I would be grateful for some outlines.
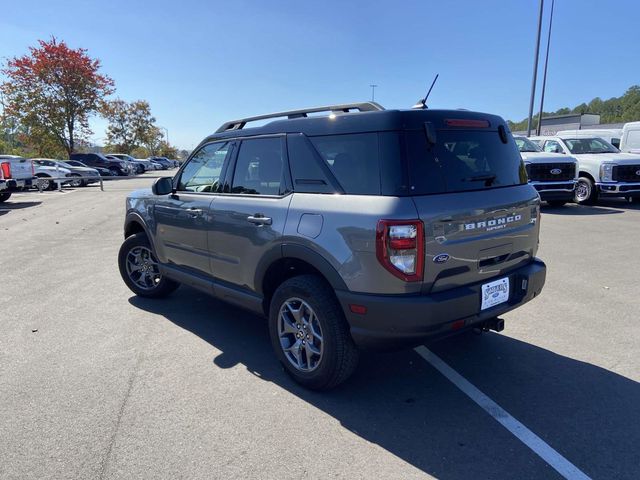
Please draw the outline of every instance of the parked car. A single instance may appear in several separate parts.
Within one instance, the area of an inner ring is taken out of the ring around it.
[[[526,169],[529,181],[538,192],[542,200],[553,206],[561,206],[574,199],[575,191],[578,175],[577,160],[571,156],[554,153],[543,152],[539,146],[525,137],[519,136],[514,136],[515,143],[518,147]]]
[[[155,156],[153,157],[149,157],[149,160],[153,162],[157,163],[161,165],[163,170],[171,169],[175,167],[174,163],[165,157],[159,157]]]
[[[32,159],[32,160],[36,166],[56,168],[67,170],[70,174],[69,177],[72,179],[68,182],[71,187],[83,187],[89,184],[99,182],[100,173],[94,168],[75,166],[63,161],[52,159],[40,158]]]
[[[97,171],[100,176],[111,176],[111,172],[108,169],[100,167],[89,167],[83,163],[79,161],[75,160],[66,160],[65,163],[67,164],[75,167],[90,168]]]
[[[73,153],[70,157],[71,160],[79,161],[89,167],[95,168],[96,167],[105,168],[109,170],[112,176],[126,176],[130,174],[130,169],[126,162],[121,160],[108,159],[104,155],[97,153]]]
[[[631,153],[640,154],[640,122],[629,122],[624,125],[622,131],[622,135],[620,147],[620,151]]]
[[[596,137],[575,137],[546,136],[529,138],[542,147],[544,151],[572,155],[579,161],[579,176],[575,194],[575,202],[582,204],[595,204],[599,197],[624,197],[637,202],[640,198],[640,155],[623,153],[602,138]]]
[[[117,160],[125,162],[127,166],[129,171],[129,175],[134,175],[144,173],[145,170],[143,165],[140,164],[133,159],[132,160],[121,158],[120,156],[113,154],[105,155],[108,159]]]
[[[567,138],[588,138],[597,137],[605,140],[616,148],[620,148],[623,131],[622,129],[583,129],[579,130],[569,130],[557,131],[556,136]]]
[[[68,185],[73,181],[70,170],[48,159],[32,159],[36,178],[35,186],[37,186],[39,190],[53,190],[57,188],[58,184],[63,185]],[[64,180],[60,178],[64,176]]]
[[[0,155],[0,203],[10,199],[12,192],[28,188],[33,184],[34,176],[34,168],[33,163],[29,160],[19,156],[9,155]]]
[[[167,296],[182,282],[268,318],[272,347],[287,372],[299,383],[311,389],[328,389],[344,381],[355,369],[360,349],[418,345],[428,338],[459,333],[472,328],[502,330],[504,322],[498,317],[541,294],[547,269],[537,257],[541,198],[527,179],[520,154],[504,120],[498,116],[461,110],[385,110],[374,102],[330,106],[241,119],[224,124],[200,144],[173,178],[158,178],[151,189],[134,192],[127,198],[124,237],[118,260],[123,281],[137,295],[154,298]],[[253,129],[250,122],[272,118],[271,122]],[[328,116],[307,115],[327,111]]]

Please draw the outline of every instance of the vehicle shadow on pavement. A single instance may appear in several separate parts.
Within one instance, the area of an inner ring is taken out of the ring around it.
[[[37,201],[15,202],[8,201],[6,202],[0,203],[0,216],[4,215],[8,213],[13,210],[18,210],[36,206],[42,203],[41,201]]]
[[[573,216],[581,216],[600,215],[621,214],[626,212],[622,208],[626,208],[628,204],[623,207],[619,205],[602,207],[604,206],[591,206],[570,204],[560,207],[543,206],[540,211],[544,214],[562,215]]]
[[[358,370],[348,382],[331,392],[318,393],[301,388],[289,378],[272,353],[266,320],[228,305],[183,286],[172,297],[160,301],[134,297],[129,300],[134,307],[163,316],[178,326],[193,333],[222,352],[213,359],[212,368],[230,368],[240,364],[257,377],[275,384],[338,420],[343,427],[419,469],[440,479],[461,480],[471,478],[560,478],[554,471],[428,364],[412,350],[389,353],[364,353]],[[606,369],[566,357],[504,335],[490,333],[479,336],[468,334],[426,345],[472,383],[592,478],[636,478],[640,466],[637,453],[640,437],[640,384]]]

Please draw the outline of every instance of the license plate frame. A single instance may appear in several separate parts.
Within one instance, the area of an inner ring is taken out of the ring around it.
[[[481,303],[481,311],[483,311],[498,305],[508,302],[510,293],[510,286],[509,277],[504,277],[497,280],[490,282],[481,285],[480,297]]]

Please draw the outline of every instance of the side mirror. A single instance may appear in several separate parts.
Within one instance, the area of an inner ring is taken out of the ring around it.
[[[152,190],[153,194],[158,195],[167,195],[173,192],[173,179],[170,177],[162,177],[157,179],[152,186]]]

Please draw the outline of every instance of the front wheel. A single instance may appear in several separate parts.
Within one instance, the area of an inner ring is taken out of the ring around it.
[[[120,173],[118,169],[114,168],[109,168],[110,176],[112,176],[116,177],[120,175]]]
[[[180,284],[163,276],[160,270],[159,265],[148,239],[144,233],[137,233],[127,238],[121,246],[118,257],[119,270],[126,285],[138,296],[153,298],[160,298],[165,297],[174,291]]]
[[[0,203],[4,202],[10,198],[11,196],[11,192],[7,192],[5,193],[0,193]]]
[[[586,177],[580,177],[578,180],[575,191],[575,202],[579,204],[583,204],[590,205],[596,203],[598,197],[596,187],[594,183],[590,178]]]
[[[269,316],[269,328],[272,345],[278,358],[288,373],[297,383],[314,390],[324,390],[332,388],[345,381],[354,371],[357,365],[359,353],[351,337],[344,315],[332,289],[317,275],[301,275],[287,280],[278,287],[271,300]]]
[[[36,183],[39,189],[43,191],[48,190],[53,190],[57,187],[56,186],[55,182],[47,175],[41,174],[37,174],[38,179],[37,177]]]

